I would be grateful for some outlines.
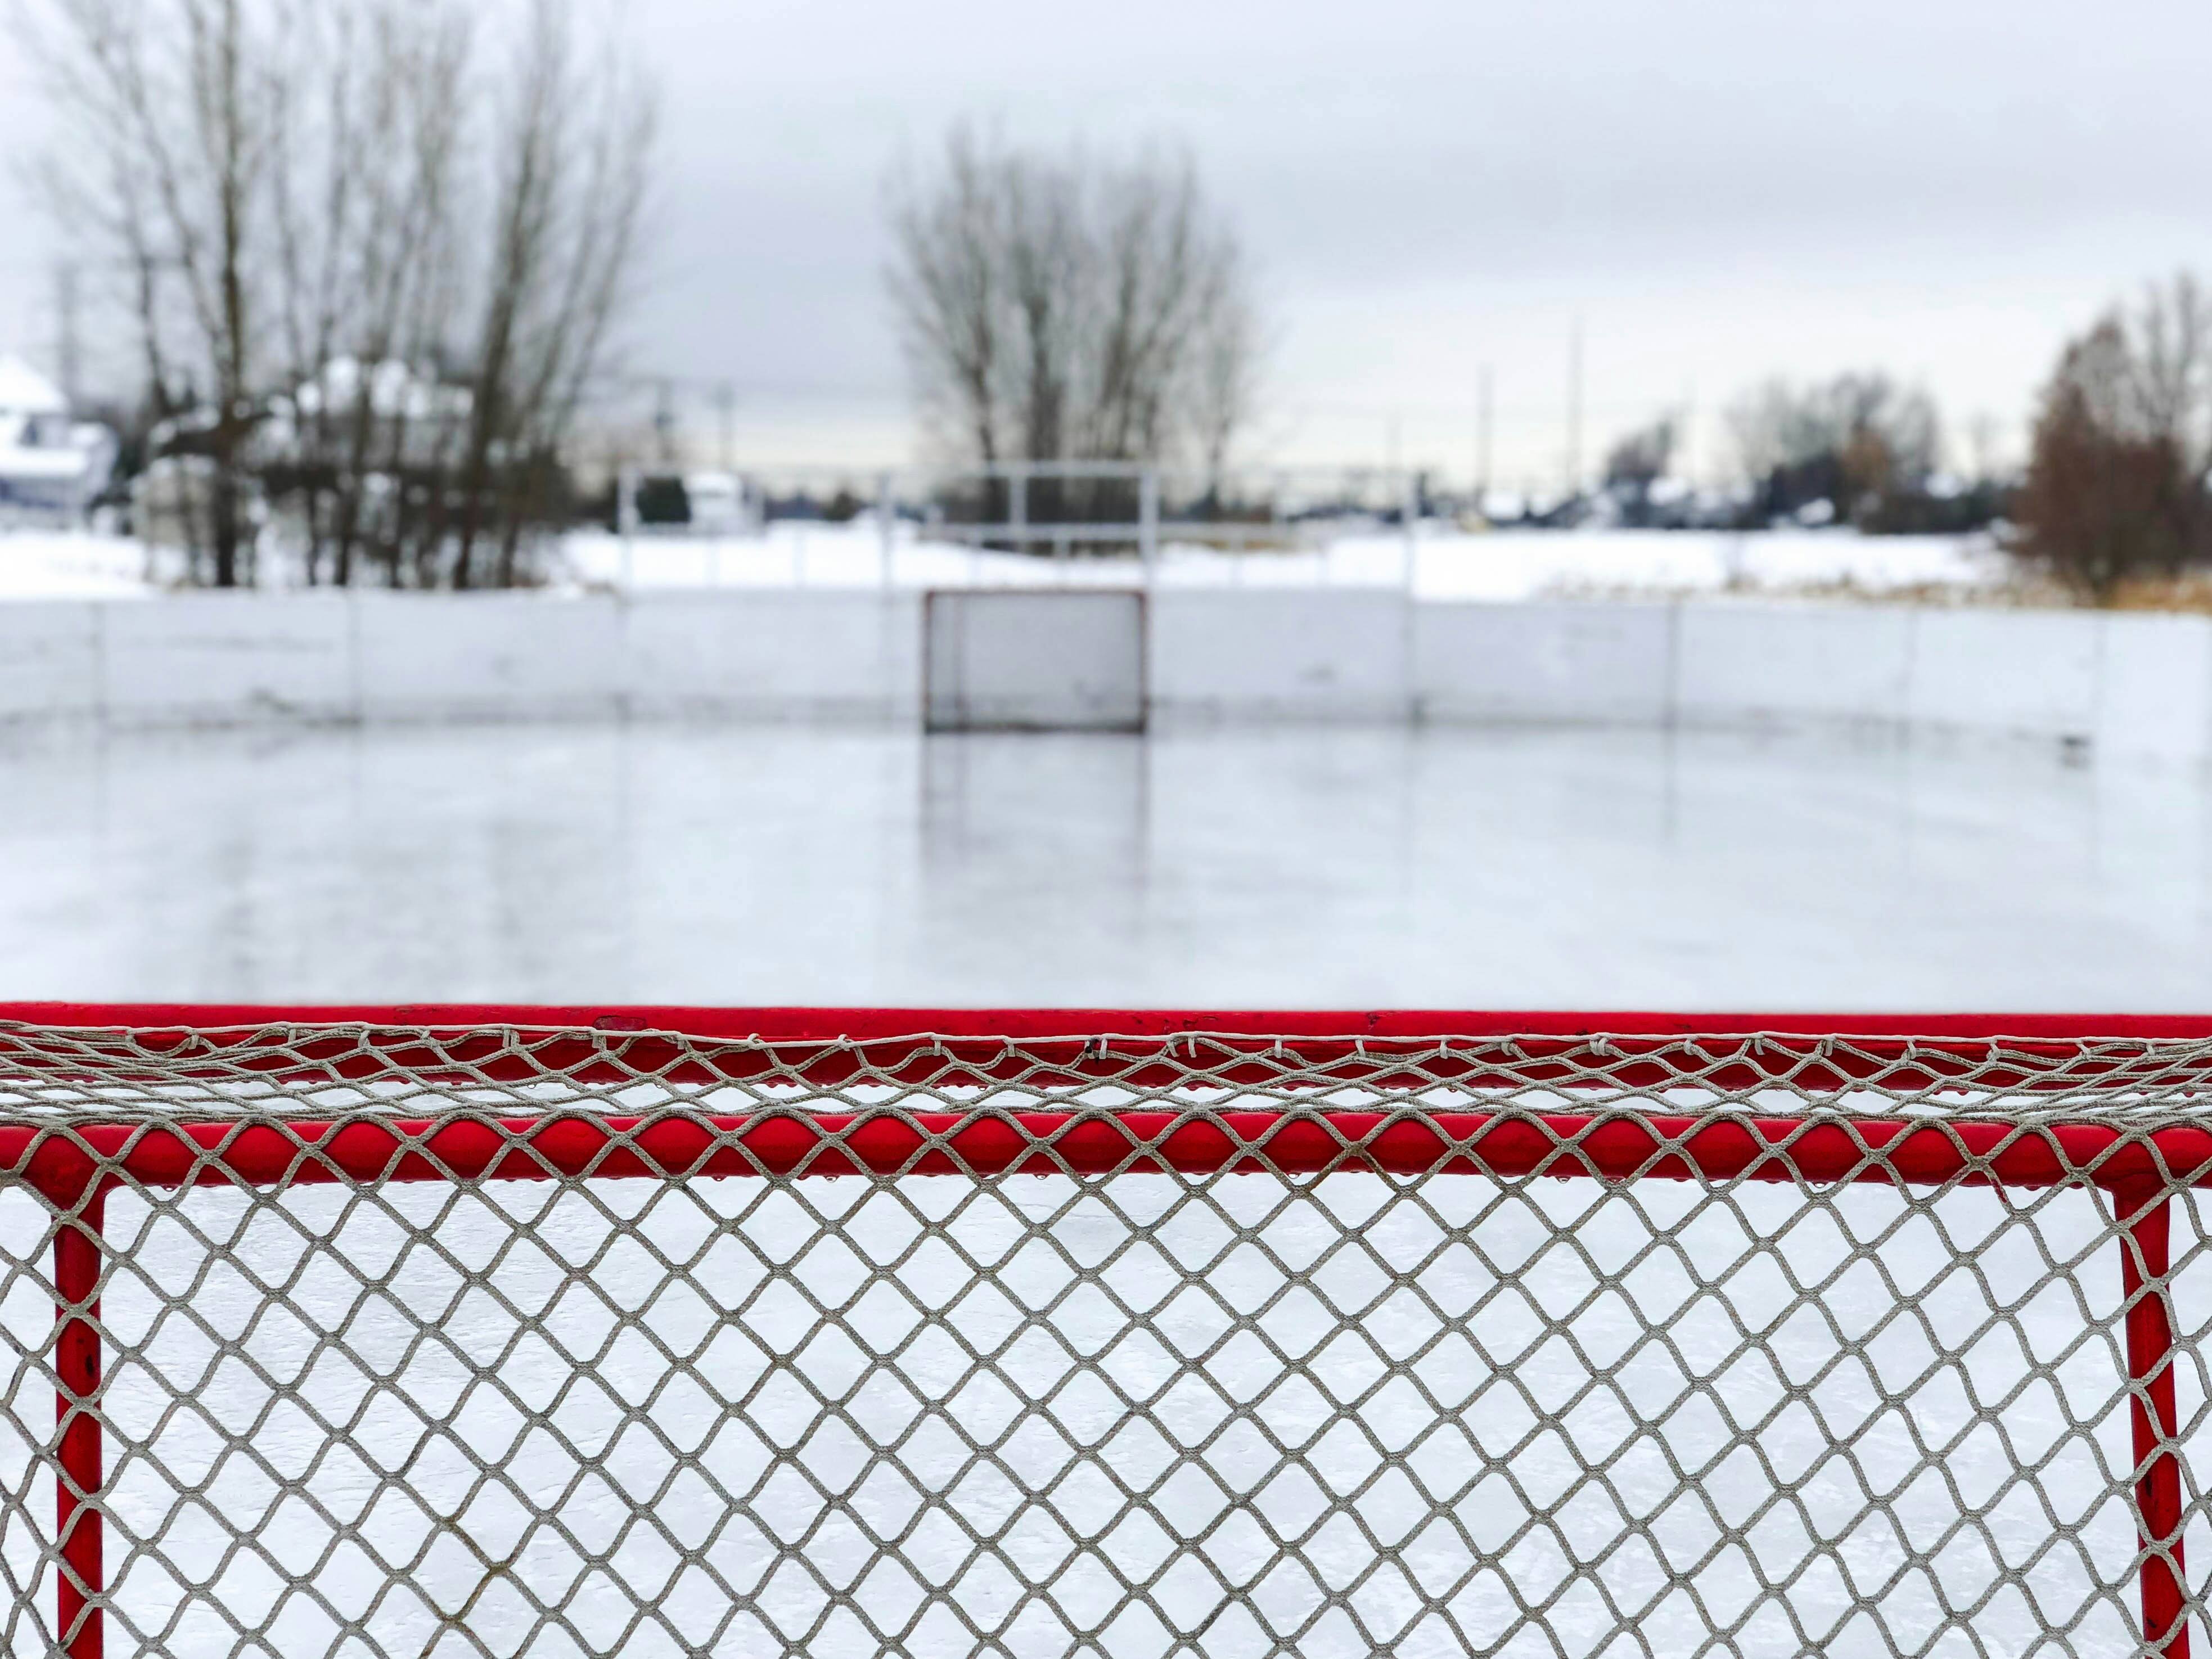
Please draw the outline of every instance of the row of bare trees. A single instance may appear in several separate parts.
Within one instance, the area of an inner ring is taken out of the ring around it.
[[[1080,150],[1061,153],[1015,149],[957,127],[933,166],[906,171],[892,185],[890,288],[900,336],[930,439],[950,459],[988,467],[1010,462],[1194,460],[1218,483],[1234,440],[1252,419],[1263,336],[1244,258],[1232,226],[1206,194],[1188,157],[1157,149],[1115,161]],[[1063,485],[1042,487],[1030,510],[1046,518]]]
[[[655,119],[653,91],[608,41],[578,26],[570,0],[519,0],[503,8],[455,0],[38,0],[31,41],[57,128],[40,177],[61,230],[114,283],[109,299],[130,317],[163,459],[155,465],[198,580],[222,586],[249,580],[265,508],[307,580],[463,587],[526,581],[535,532],[562,508],[563,450],[609,355],[637,263]]]
[[[1910,504],[1923,495],[1940,464],[1942,435],[1936,408],[1927,392],[1877,371],[1845,374],[1804,386],[1774,379],[1750,390],[1729,404],[1723,418],[1752,496],[1748,511],[1760,522],[1826,501],[1838,520],[1873,532],[1920,527],[1909,522]]]

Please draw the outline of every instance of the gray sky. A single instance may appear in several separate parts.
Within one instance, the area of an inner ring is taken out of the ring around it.
[[[1849,5],[1733,0],[1553,0],[1540,5],[1136,0],[1082,8],[994,0],[908,3],[629,0],[623,20],[666,82],[667,120],[654,276],[633,330],[635,363],[739,383],[745,458],[903,459],[912,444],[880,288],[882,177],[898,156],[927,153],[957,116],[996,122],[1013,138],[1117,149],[1158,137],[1185,143],[1245,230],[1279,334],[1261,458],[1380,463],[1390,454],[1468,471],[1480,366],[1495,366],[1501,474],[1554,479],[1563,454],[1568,335],[1585,318],[1589,447],[1668,404],[1693,399],[1699,460],[1719,460],[1718,405],[1749,380],[1879,365],[1928,384],[1958,432],[1978,413],[1999,417],[2009,444],[2063,334],[2148,276],[2186,263],[2212,268],[2212,123],[2203,115],[2212,10],[2197,0],[1855,0]],[[43,234],[13,213],[0,221],[0,348],[44,353],[53,332]],[[34,143],[39,114],[0,42],[0,151]]]

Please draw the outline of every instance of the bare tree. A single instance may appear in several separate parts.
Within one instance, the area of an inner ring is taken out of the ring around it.
[[[285,459],[264,469],[264,483],[297,505],[306,579],[350,582],[362,551],[374,551],[388,580],[398,580],[400,556],[392,527],[418,444],[409,430],[426,411],[413,407],[447,350],[449,291],[460,258],[454,200],[462,165],[470,17],[434,0],[325,0],[296,25],[284,142],[271,181],[286,355],[273,402],[292,422]]]
[[[952,132],[934,172],[898,179],[892,191],[893,260],[887,275],[898,331],[926,422],[940,444],[975,461],[1083,459],[1161,460],[1190,450],[1218,478],[1236,435],[1253,416],[1261,331],[1237,237],[1205,195],[1188,159],[1156,152],[1109,164],[1079,150],[1060,156],[1015,150],[959,127]]]
[[[891,215],[896,259],[889,277],[900,336],[926,417],[953,429],[946,435],[986,466],[1007,454],[1000,399],[1007,285],[1005,252],[1008,239],[1000,168],[964,128],[956,129],[946,144],[943,176],[926,185],[908,179],[899,190]]]
[[[1188,384],[1191,424],[1205,470],[1207,502],[1217,507],[1222,503],[1232,444],[1257,416],[1263,343],[1257,309],[1241,276],[1241,261],[1233,258],[1224,263],[1206,298],[1194,368]]]
[[[2022,532],[2016,548],[2094,603],[2108,603],[2131,579],[2166,577],[2212,562],[2212,309],[2197,282],[2185,274],[2149,289],[2137,308],[2112,310],[2087,333],[2069,343],[2041,398],[2028,471],[2015,511]]]
[[[285,0],[48,0],[41,27],[28,32],[33,54],[67,131],[46,167],[50,200],[74,228],[138,277],[141,327],[151,369],[166,380],[173,364],[161,330],[171,319],[161,275],[173,276],[178,293],[176,371],[210,388],[195,444],[209,464],[209,529],[214,584],[229,586],[242,580],[248,522],[246,448],[255,422],[258,356],[265,325],[270,228],[266,185],[284,128],[285,61],[293,19]]]
[[[1611,447],[1605,464],[1604,482],[1609,486],[1625,487],[1642,495],[1668,472],[1677,445],[1677,425],[1674,416],[1669,414],[1624,435]]]
[[[1923,489],[1940,463],[1941,425],[1933,400],[1923,392],[1904,386],[1879,372],[1843,375],[1803,388],[1780,380],[1771,380],[1738,398],[1723,414],[1744,477],[1755,492],[1755,508],[1761,515],[1790,513],[1826,499],[1840,516],[1867,528],[1881,528],[1899,497]]]
[[[2132,317],[2120,319],[2133,362],[2135,416],[2144,433],[2169,444],[2193,495],[2201,495],[2212,479],[2212,299],[2194,275],[2183,270],[2163,284],[2150,284]]]
[[[600,367],[631,279],[658,113],[650,86],[630,75],[609,73],[600,53],[587,68],[563,0],[532,0],[494,138],[497,181],[482,313],[467,384],[471,411],[460,471],[452,580],[456,586],[514,581],[523,537],[557,483],[556,459],[592,377]],[[489,574],[475,562],[479,539],[496,526],[496,557]]]
[[[481,21],[465,0],[38,0],[37,55],[61,130],[43,173],[48,200],[70,236],[102,244],[125,273],[154,405],[171,421],[170,447],[195,452],[208,471],[209,580],[225,586],[248,578],[249,504],[259,488],[295,512],[305,578],[349,582],[366,564],[394,585],[510,583],[521,579],[528,534],[566,501],[563,453],[588,385],[605,365],[636,263],[653,130],[654,94],[609,39],[580,35],[572,0],[526,0],[518,24]],[[477,78],[479,41],[508,53],[496,75]]]

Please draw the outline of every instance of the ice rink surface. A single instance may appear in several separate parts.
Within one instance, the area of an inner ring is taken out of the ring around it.
[[[0,738],[0,996],[88,999],[615,1000],[746,1003],[2161,1011],[2212,1010],[2212,787],[2185,769],[2069,762],[2044,747],[1670,734],[1238,729],[1125,738],[935,738],[819,728],[508,727],[107,735],[51,732]]]
[[[2126,1647],[2134,1590],[2115,1224],[2087,1193],[1639,1186],[1335,1174],[1325,1181],[646,1182],[118,1194],[109,1209],[113,1638],[190,1659],[251,1653],[773,1653],[1073,1652],[1200,1655],[1762,1652],[2021,1654]],[[2212,1009],[2212,787],[2188,770],[2075,762],[2042,748],[1626,733],[1213,730],[1127,738],[935,738],[818,729],[599,726],[19,736],[0,750],[0,997],[2135,1011]],[[27,1353],[53,1327],[43,1219],[14,1194],[0,1321]],[[23,1491],[51,1386],[21,1365],[0,1423],[0,1488]],[[2203,1218],[2188,1212],[2176,1306],[2191,1352],[2204,1343]],[[0,1527],[0,1567],[29,1581],[38,1531]],[[2196,1364],[2180,1384],[2187,1437],[2205,1422]],[[1073,1292],[1079,1268],[1121,1302]]]

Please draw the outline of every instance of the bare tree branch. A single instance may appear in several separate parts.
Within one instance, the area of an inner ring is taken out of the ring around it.
[[[1148,153],[1124,164],[1103,164],[1079,151],[1060,158],[1013,151],[956,127],[933,174],[896,179],[890,206],[894,257],[885,278],[918,401],[940,442],[975,459],[1165,459],[1189,448],[1218,476],[1235,436],[1255,416],[1261,331],[1237,240],[1205,198],[1188,158]]]

